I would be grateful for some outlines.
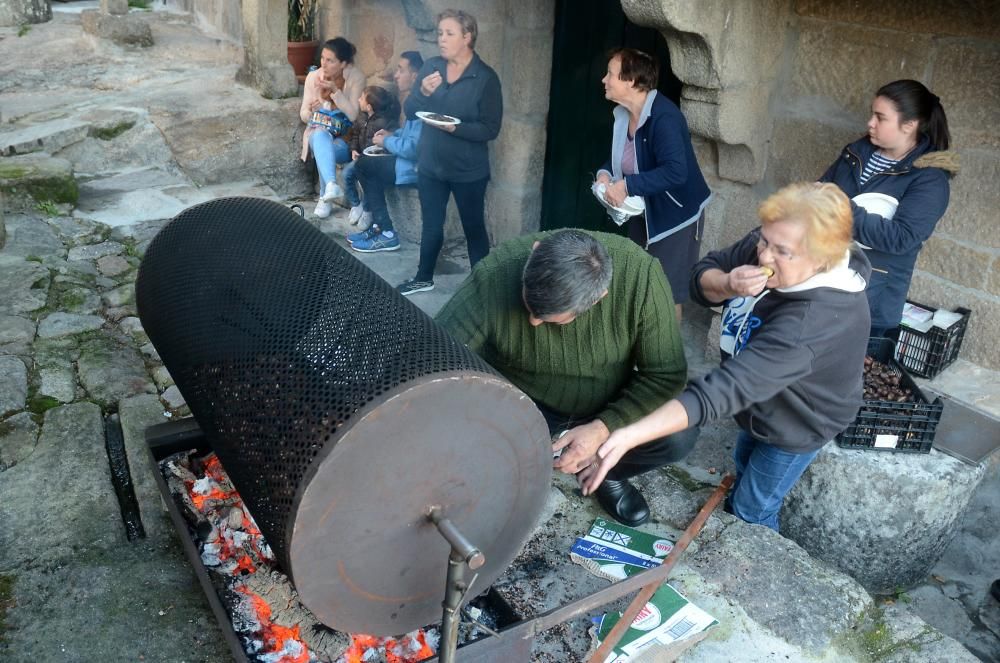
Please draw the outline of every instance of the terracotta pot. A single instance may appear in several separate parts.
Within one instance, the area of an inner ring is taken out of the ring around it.
[[[294,72],[297,76],[304,77],[308,72],[309,67],[314,64],[315,53],[319,43],[317,40],[300,42],[288,42],[287,46],[288,62],[292,65]]]

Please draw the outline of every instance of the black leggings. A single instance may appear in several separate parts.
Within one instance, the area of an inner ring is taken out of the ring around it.
[[[471,267],[489,253],[489,240],[484,219],[485,195],[489,178],[471,182],[446,182],[421,173],[418,176],[418,190],[421,207],[422,223],[420,257],[416,281],[432,281],[437,260],[443,244],[447,205],[450,194],[454,196],[466,239]]]
[[[621,480],[630,478],[665,465],[678,462],[688,455],[697,441],[700,431],[699,427],[695,426],[686,430],[648,442],[627,452],[615,467],[608,472],[607,478],[613,480]],[[564,430],[593,421],[593,417],[579,418],[556,413],[536,402],[549,427],[550,434],[554,436]]]

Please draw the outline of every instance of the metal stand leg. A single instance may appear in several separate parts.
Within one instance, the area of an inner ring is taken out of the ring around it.
[[[442,620],[442,633],[438,656],[439,663],[454,663],[457,646],[458,626],[461,620],[461,609],[467,593],[476,579],[468,583],[463,579],[466,566],[473,570],[481,568],[485,562],[485,557],[454,525],[451,521],[443,517],[438,507],[432,507],[428,515],[429,519],[451,546],[448,564],[445,598],[442,604],[443,611]]]

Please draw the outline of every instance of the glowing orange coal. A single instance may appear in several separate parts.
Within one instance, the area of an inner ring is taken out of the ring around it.
[[[352,634],[352,641],[350,646],[343,654],[346,663],[364,663],[367,659],[366,654],[372,650],[379,654],[384,654],[387,663],[417,663],[434,656],[435,652],[427,643],[426,634],[421,628],[414,632],[406,635],[399,639],[391,638],[381,638],[368,635]]]
[[[288,627],[273,623],[271,619],[271,609],[264,599],[250,590],[244,585],[237,585],[233,589],[248,596],[256,613],[257,618],[261,626],[260,636],[264,643],[264,647],[261,653],[269,654],[284,653],[280,657],[268,659],[280,663],[308,663],[310,659],[309,651],[305,643],[301,640],[298,626]]]

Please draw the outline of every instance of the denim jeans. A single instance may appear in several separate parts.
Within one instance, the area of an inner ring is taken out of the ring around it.
[[[393,230],[393,224],[388,211],[385,196],[386,189],[395,186],[395,168],[396,156],[363,156],[353,163],[357,164],[355,172],[364,190],[364,204],[366,211],[371,211],[373,224],[378,226],[381,230]]]
[[[324,192],[328,182],[335,181],[336,173],[336,165],[350,161],[350,151],[346,142],[340,138],[336,138],[326,130],[315,130],[310,135],[309,139],[312,152],[316,163],[320,178],[320,196]]]
[[[342,176],[344,184],[345,198],[350,207],[356,207],[362,204],[362,199],[358,192],[358,180],[357,167],[358,161],[354,160],[346,164],[342,170]]]
[[[418,188],[422,218],[420,257],[416,281],[432,281],[437,260],[443,244],[447,205],[450,196],[454,196],[466,239],[470,263],[474,267],[477,262],[489,253],[489,239],[485,225],[485,195],[489,178],[471,182],[446,182],[418,172]]]
[[[734,456],[736,471],[736,482],[726,502],[726,510],[747,522],[764,525],[774,530],[779,531],[778,513],[785,497],[820,450],[803,453],[790,453],[760,440],[742,430],[738,436]]]

